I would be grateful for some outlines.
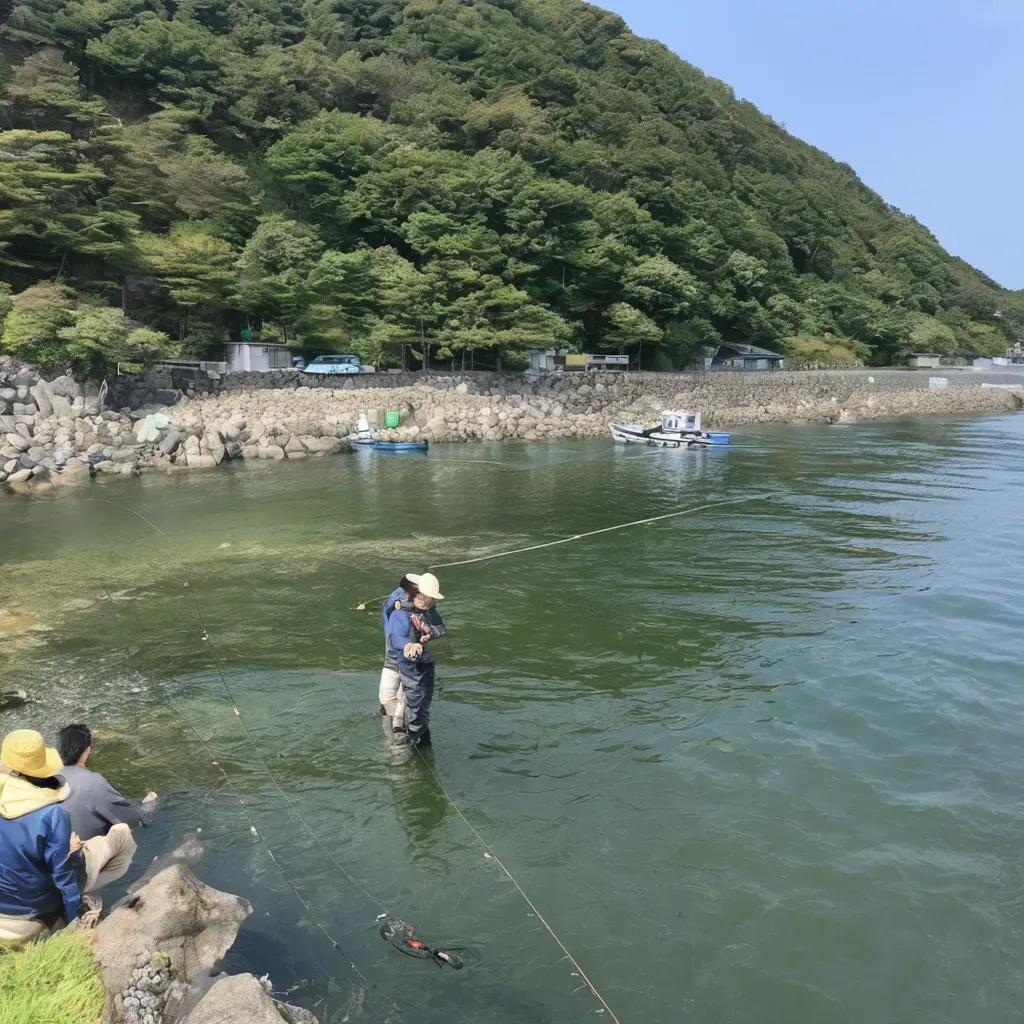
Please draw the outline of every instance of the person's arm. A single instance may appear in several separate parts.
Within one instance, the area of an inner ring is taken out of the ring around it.
[[[436,607],[429,610],[426,614],[423,621],[424,625],[429,632],[431,640],[438,639],[446,635],[446,627],[440,614]]]
[[[64,918],[70,924],[78,915],[78,908],[82,897],[75,871],[75,857],[80,855],[72,855],[70,851],[71,841],[71,830],[70,819],[66,811],[56,807],[57,813],[51,816],[51,826],[48,830],[44,850],[44,858],[56,886],[60,892],[64,906]]]
[[[391,614],[395,607],[396,597],[396,592],[392,592],[385,600],[382,607],[381,618],[383,626],[386,632]]]
[[[438,639],[446,635],[446,628],[440,615],[435,608],[424,612],[419,612],[413,615],[412,620],[418,632],[419,643],[426,644],[433,640]]]
[[[388,635],[390,646],[402,656],[409,659],[410,655],[405,653],[409,649],[415,649],[415,657],[423,652],[410,613],[403,610],[396,610],[389,619],[388,628]]]
[[[132,828],[147,824],[152,820],[152,808],[127,799],[109,784],[104,777],[98,776],[98,788],[95,798],[94,810],[110,825],[123,823]]]
[[[401,609],[394,611],[388,620],[387,633],[390,644],[395,650],[400,651],[409,643],[415,641],[414,628],[410,614]]]

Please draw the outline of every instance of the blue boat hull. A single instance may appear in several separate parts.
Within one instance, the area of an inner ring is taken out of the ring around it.
[[[374,451],[395,453],[424,452],[428,449],[428,444],[426,441],[420,442],[394,442],[374,441],[372,447]]]

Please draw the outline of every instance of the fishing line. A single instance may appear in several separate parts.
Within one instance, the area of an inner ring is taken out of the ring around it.
[[[295,817],[330,862],[337,868],[353,887],[381,910],[386,912],[386,906],[362,886],[356,880],[337,860],[308,824],[293,802],[281,786],[264,758],[238,706],[237,702],[222,670],[207,629],[196,594],[183,559],[176,555],[186,580],[203,633],[202,640],[208,642],[210,655],[230,704],[262,768]],[[169,536],[146,517],[130,507],[105,499],[89,498],[117,507],[138,517],[161,535],[173,550],[174,545]]]
[[[181,720],[202,746],[210,760],[211,765],[215,767],[223,778],[224,783],[238,802],[242,814],[249,826],[248,833],[258,838],[265,849],[269,858],[304,909],[312,922],[324,935],[333,947],[342,957],[357,977],[371,990],[381,992],[359,968],[321,921],[306,898],[284,868],[263,832],[258,829],[254,820],[248,811],[245,801],[207,741],[192,722],[171,698],[164,688],[160,688],[162,698]],[[100,580],[100,585],[106,594],[115,617],[121,622],[114,600],[107,585]],[[396,1011],[399,1004],[393,997],[384,995]],[[173,680],[181,687],[181,683],[168,673]],[[405,1004],[407,1009],[415,1009],[409,1004]]]
[[[294,816],[327,858],[359,892],[386,913],[385,905],[365,889],[337,860],[315,833],[277,780],[262,754],[241,712],[215,652],[198,599],[184,560],[178,557],[203,635],[202,639],[210,644],[210,655],[226,696],[263,770]],[[446,799],[483,848],[486,856],[497,864],[553,939],[615,1024],[622,1024],[610,1006],[516,879],[451,797],[437,773],[417,748],[417,754]],[[569,536],[553,541],[450,563],[439,563],[429,566],[431,570],[473,564],[549,548],[607,533],[675,518],[709,509],[747,502],[759,497],[751,495],[702,505]],[[311,907],[285,872],[269,844],[256,827],[247,811],[243,810],[252,831],[263,843],[269,856],[314,922],[362,980],[369,985],[367,980],[314,914]],[[210,748],[192,724],[168,698],[168,702],[202,744],[243,808],[244,802]],[[113,506],[138,517],[159,534],[173,550],[175,545],[166,533],[140,512],[107,499],[89,498]]]
[[[356,975],[369,985],[370,983],[321,922],[284,869],[266,838],[259,829],[246,807],[245,801],[231,780],[226,771],[209,745],[192,722],[161,687],[163,699],[178,716],[206,751],[212,765],[217,768],[225,784],[237,800],[243,816],[249,824],[249,833],[259,838],[272,862],[307,912],[310,918],[347,962]],[[121,619],[109,589],[101,580],[101,586],[111,604],[111,609],[120,623]]]
[[[418,746],[412,747],[419,756],[422,763],[433,778],[442,794],[484,849],[486,857],[494,861],[520,894],[535,916],[540,921],[588,987],[591,993],[609,1015],[614,1024],[621,1024],[615,1013],[530,898],[508,869],[451,797],[437,773],[427,760]]]
[[[632,521],[547,542],[455,562],[429,565],[428,570],[440,569],[468,565],[549,548],[607,533],[679,517],[713,508],[748,502],[759,499],[763,495],[748,495],[748,496],[711,503],[653,517]],[[368,599],[357,606],[356,611],[364,611],[369,603],[384,600],[389,594],[380,597]]]
[[[549,548],[607,533],[679,517],[705,510],[759,499],[761,495],[750,495],[744,497],[720,501],[661,515],[633,521],[583,533],[544,543],[459,561],[431,565],[427,568],[431,570],[467,565]]]

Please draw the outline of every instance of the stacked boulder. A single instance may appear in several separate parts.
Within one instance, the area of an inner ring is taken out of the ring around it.
[[[189,406],[116,411],[105,409],[101,396],[85,397],[80,386],[68,376],[48,381],[29,369],[19,367],[0,376],[0,484],[37,487],[84,482],[97,475],[137,475],[145,471],[211,468],[233,458],[299,459],[335,453],[347,447],[345,439],[354,428],[349,418],[327,422],[304,417],[300,430],[293,420],[268,426],[258,420],[250,422],[236,410],[222,411],[221,415],[197,416]]]

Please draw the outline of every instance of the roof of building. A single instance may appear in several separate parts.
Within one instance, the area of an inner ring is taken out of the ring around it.
[[[942,353],[929,353],[913,352],[909,353],[909,357],[916,358],[942,358]]]
[[[775,359],[781,359],[784,357],[780,354],[757,346],[735,343],[724,343],[719,346],[719,351],[724,348],[731,350],[739,356]]]

